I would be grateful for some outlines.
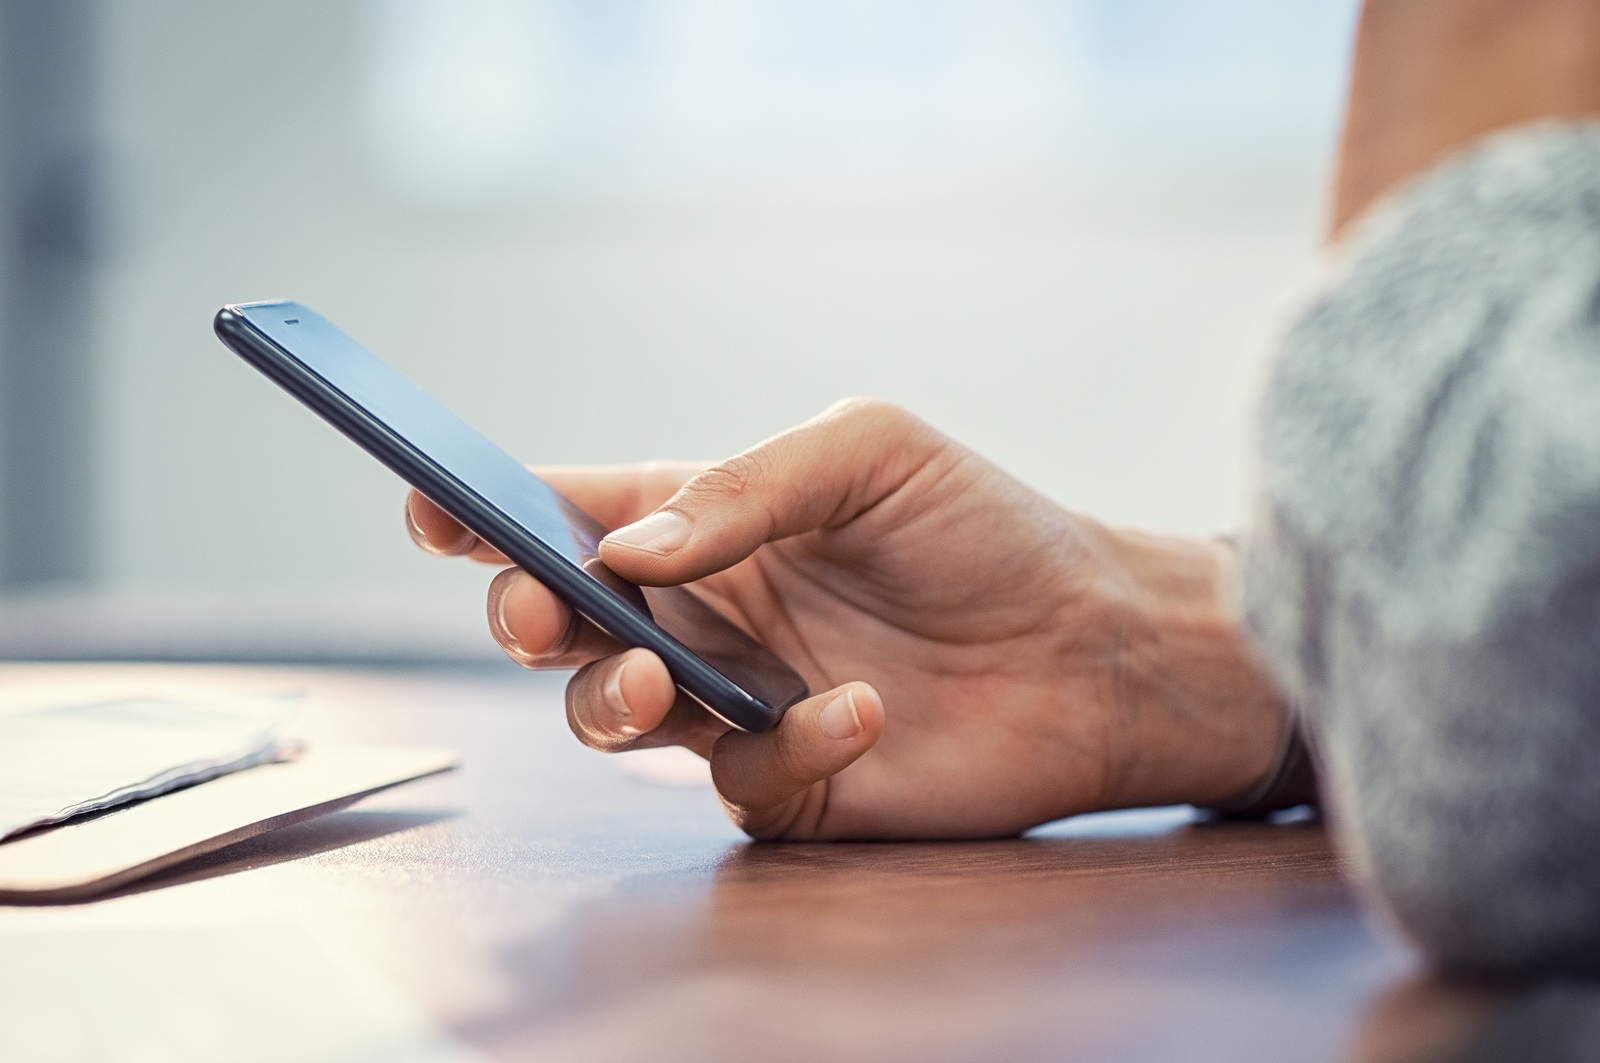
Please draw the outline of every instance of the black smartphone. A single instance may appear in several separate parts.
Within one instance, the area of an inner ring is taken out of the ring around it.
[[[625,647],[646,647],[661,657],[679,689],[715,715],[743,731],[762,732],[775,726],[786,709],[809,694],[803,679],[788,665],[686,588],[641,588],[619,578],[598,559],[598,544],[606,529],[412,382],[308,307],[287,300],[226,305],[214,318],[215,332],[227,346],[551,590],[574,611]]]

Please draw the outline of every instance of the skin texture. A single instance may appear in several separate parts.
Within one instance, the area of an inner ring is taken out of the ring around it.
[[[495,577],[489,595],[490,629],[509,655],[529,668],[579,668],[568,688],[569,720],[583,743],[610,751],[679,743],[710,759],[717,790],[734,821],[755,838],[951,838],[1008,835],[1066,815],[1091,809],[1224,799],[1249,789],[1268,771],[1285,724],[1283,707],[1244,649],[1230,607],[1231,552],[1218,544],[1115,530],[1065,510],[896,407],[854,399],[733,459],[708,468],[679,464],[537,470],[609,529],[636,522],[643,549],[614,534],[602,544],[602,559],[620,575],[644,586],[685,583],[800,670],[816,695],[791,709],[777,729],[762,736],[733,731],[677,695],[659,659],[641,648],[621,653],[529,576],[512,568]],[[502,565],[507,562],[415,493],[406,507],[412,535],[424,549]]]
[[[1537,121],[1592,117],[1600,112],[1600,5],[1590,0],[1368,0],[1357,36],[1350,94],[1331,215],[1330,238],[1335,240],[1380,197],[1449,155],[1498,130]]]

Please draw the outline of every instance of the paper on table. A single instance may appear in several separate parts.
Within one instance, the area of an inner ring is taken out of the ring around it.
[[[166,792],[281,757],[286,753],[279,732],[292,715],[297,700],[290,697],[193,701],[148,697],[52,707],[0,715],[0,839],[36,827]]]

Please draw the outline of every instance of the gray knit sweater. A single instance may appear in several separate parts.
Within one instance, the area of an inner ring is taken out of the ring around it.
[[[1600,971],[1600,125],[1536,127],[1497,137],[1437,168],[1380,206],[1341,246],[1277,343],[1259,422],[1260,487],[1255,526],[1243,543],[1244,612],[1262,655],[1303,711],[1323,757],[1325,794],[1362,883],[1412,937],[1445,966],[1483,971]]]

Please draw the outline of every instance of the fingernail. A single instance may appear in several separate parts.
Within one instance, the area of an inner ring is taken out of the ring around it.
[[[672,554],[688,542],[694,528],[687,518],[671,510],[663,510],[650,515],[637,522],[614,531],[605,537],[608,542],[660,555]]]
[[[632,714],[624,698],[622,688],[622,678],[629,662],[623,659],[603,685],[603,697],[613,716],[618,729],[623,735],[636,736],[643,732],[632,723]]]
[[[826,705],[818,716],[818,725],[825,735],[836,740],[850,739],[860,733],[862,726],[853,701],[853,692],[847,692]]]
[[[505,601],[511,587],[517,580],[527,577],[520,569],[510,569],[495,578],[491,586],[491,605],[490,618],[493,638],[507,651],[518,654],[525,654],[519,642],[510,632],[507,624],[505,612]]]

